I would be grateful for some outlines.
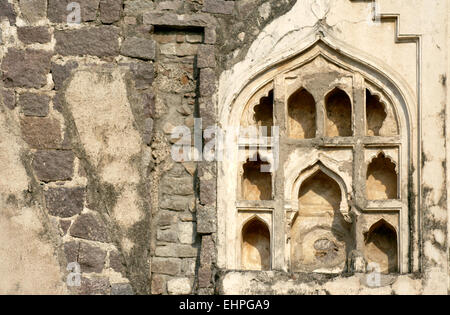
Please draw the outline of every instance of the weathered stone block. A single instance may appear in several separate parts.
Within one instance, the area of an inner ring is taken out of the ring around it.
[[[64,104],[64,93],[60,92],[56,92],[52,100],[53,106],[53,108],[57,111],[62,112]]]
[[[158,229],[157,234],[157,240],[160,241],[166,242],[170,242],[174,243],[177,242],[178,238],[176,231],[172,229]]]
[[[6,87],[40,88],[46,85],[47,81],[47,75],[50,69],[50,61],[52,53],[48,51],[27,49],[28,50],[20,50],[13,48],[9,48],[2,62],[1,69],[3,72],[3,81]]]
[[[201,43],[203,40],[203,34],[199,33],[194,33],[190,34],[186,34],[186,41],[189,43]]]
[[[82,277],[81,282],[81,287],[77,290],[78,294],[83,295],[109,295],[110,293],[111,286],[108,278],[101,277],[97,277],[89,278]]]
[[[197,67],[200,68],[214,68],[216,65],[214,46],[212,45],[201,45],[198,47],[197,62]]]
[[[38,43],[42,44],[50,42],[51,38],[51,36],[48,28],[44,26],[33,27],[29,26],[24,26],[26,27],[19,27],[17,30],[18,37],[20,41],[21,41],[25,44],[29,44]]]
[[[181,272],[183,275],[190,276],[194,276],[195,274],[196,263],[196,259],[194,258],[186,258],[182,260],[181,268]]]
[[[193,178],[188,177],[178,178],[177,178],[166,176],[162,181],[161,185],[162,189],[166,194],[171,195],[177,195],[184,196],[191,195],[194,193],[193,186]]]
[[[206,235],[202,237],[202,239],[200,257],[200,265],[205,266],[210,266],[215,260],[215,255],[216,251],[215,248],[215,244],[212,236],[210,235]]]
[[[175,213],[168,211],[160,211],[158,215],[157,224],[160,226],[167,226],[172,224],[175,223],[177,218]]]
[[[199,88],[201,97],[205,97],[210,96],[214,94],[216,90],[215,75],[214,71],[209,68],[205,68],[200,70],[200,86]]]
[[[217,39],[216,30],[214,26],[209,26],[204,29],[204,43],[207,44],[215,44]]]
[[[152,118],[146,118],[144,122],[144,128],[143,139],[146,145],[151,145],[153,134],[153,129],[154,123]]]
[[[110,24],[119,21],[120,19],[122,8],[122,0],[101,0],[100,3],[100,18],[102,23],[106,24]]]
[[[197,256],[198,249],[195,247],[191,245],[179,244],[165,244],[167,245],[162,245],[157,247],[155,251],[155,255],[158,257],[178,257],[182,258],[195,257]]]
[[[207,97],[203,98],[199,98],[199,108],[200,116],[202,120],[202,128],[205,129],[216,125],[217,120],[215,107],[211,97]]]
[[[47,11],[47,0],[19,0],[19,2],[21,13],[22,18],[29,23],[32,24],[46,17]]]
[[[172,279],[167,282],[167,288],[168,294],[173,295],[185,295],[190,294],[192,290],[191,285],[191,280],[188,278],[174,278],[176,279]]]
[[[184,3],[183,2],[182,0],[172,0],[170,1],[165,1],[159,2],[157,8],[160,10],[170,10],[174,11],[182,8]]]
[[[64,252],[66,257],[67,263],[76,262],[78,262],[78,257],[79,249],[80,245],[78,241],[72,241],[64,243]]]
[[[156,48],[155,41],[150,39],[135,37],[127,37],[124,41],[120,50],[121,54],[127,56],[140,59],[147,60],[151,60],[155,58]]]
[[[216,203],[217,194],[216,179],[212,179],[208,180],[201,179],[199,184],[200,188],[200,203],[204,205],[209,205],[214,206]]]
[[[72,151],[49,150],[40,150],[35,153],[32,163],[33,169],[34,169],[39,180],[44,182],[57,181],[70,180],[73,175],[74,155]]]
[[[43,94],[32,93],[26,92],[19,96],[19,100],[18,102],[22,109],[23,113],[27,116],[35,116],[44,117],[48,115],[49,110],[50,96]]]
[[[204,0],[203,5],[203,9],[201,10],[208,13],[219,14],[232,14],[234,9],[234,1],[214,0]]]
[[[152,84],[154,79],[154,67],[152,63],[145,63],[141,62],[139,63],[134,63],[130,65],[133,76],[135,87],[137,89],[145,89],[149,88]]]
[[[67,18],[70,12],[67,8],[68,4],[75,1],[69,0],[48,0],[48,18],[51,22],[56,23],[67,23]],[[99,5],[100,0],[77,0],[76,2],[80,4],[81,14],[81,22],[87,22],[92,21],[96,19],[97,12]]]
[[[10,25],[15,25],[16,19],[16,14],[13,5],[6,0],[2,0],[4,1],[0,1],[0,18],[2,17],[6,17],[9,21]]]
[[[15,94],[13,90],[5,89],[1,89],[1,94],[2,100],[4,105],[11,110],[12,110],[15,108],[16,104]]]
[[[156,295],[157,294],[164,294],[166,291],[166,276],[158,274],[154,274],[152,275],[151,286],[151,293]]]
[[[62,65],[54,63],[51,64],[51,72],[55,87],[55,90],[60,90],[63,86],[65,80],[70,77],[72,70],[76,69],[78,67],[78,63],[74,61],[70,61],[65,64]]]
[[[181,211],[188,210],[190,205],[193,201],[193,197],[180,196],[176,195],[167,195],[165,193],[161,201],[160,206],[161,209],[165,209],[177,211]]]
[[[180,243],[185,244],[191,244],[195,243],[196,235],[196,223],[192,222],[179,222],[178,225],[178,236]]]
[[[161,258],[155,257],[152,261],[152,272],[160,274],[164,274],[174,276],[180,273],[181,269],[181,260],[177,258]]]
[[[91,245],[81,241],[79,249],[78,260],[81,268],[81,272],[95,272],[100,273],[104,267],[106,255],[105,251],[97,247]]]
[[[214,233],[216,230],[216,211],[215,207],[211,206],[203,206],[199,205],[197,209],[197,232],[200,234],[207,234]]]
[[[111,284],[111,295],[134,295],[134,292],[132,286],[128,283],[117,283],[115,284]]]
[[[119,252],[117,251],[111,251],[109,255],[109,266],[115,271],[120,273],[125,274],[125,267],[122,261],[122,258]]]
[[[208,14],[201,13],[197,13],[188,15],[178,15],[174,13],[164,12],[148,12],[143,14],[143,23],[146,24],[168,26],[183,26],[200,27],[204,27],[215,23],[215,19]]]
[[[51,215],[60,217],[65,218],[71,217],[78,214],[82,212],[84,204],[85,196],[85,188],[80,187],[72,188],[60,187],[62,188],[49,188],[49,190],[45,192],[45,196],[47,209]]]
[[[97,241],[102,242],[109,242],[110,238],[106,227],[99,216],[92,213],[86,213],[88,214],[83,214],[78,217],[73,224],[70,230],[71,236],[89,240]]]
[[[198,284],[199,288],[206,288],[211,286],[212,271],[210,266],[203,266],[199,268],[197,276],[198,280]]]
[[[98,27],[92,27],[73,30],[64,30],[56,31],[55,34],[56,44],[55,49],[57,53],[67,56],[72,55],[92,55],[100,57],[119,55],[119,41],[118,29],[113,26],[100,26]]]
[[[160,46],[160,50],[161,54],[167,55],[188,56],[193,56],[197,54],[198,46],[197,48],[198,45],[187,43],[167,43],[165,44],[161,44]]]

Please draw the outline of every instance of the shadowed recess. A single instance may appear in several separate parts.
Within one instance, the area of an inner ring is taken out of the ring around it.
[[[373,159],[369,165],[367,171],[366,188],[367,200],[378,200],[397,199],[398,197],[397,180],[396,165],[388,158],[382,153],[379,153],[377,157]]]
[[[380,131],[387,116],[387,114],[384,105],[380,101],[379,96],[373,95],[366,88],[366,128],[367,126],[366,134],[369,136],[380,136]]]
[[[261,97],[259,104],[254,107],[254,118],[258,126],[267,127],[267,136],[271,136],[271,128],[273,125],[273,100],[274,102],[273,93],[272,89],[268,94],[268,96]]]
[[[377,263],[379,266],[379,271],[382,273],[394,273],[398,271],[397,244],[397,235],[394,227],[388,223],[383,218],[373,225],[365,235],[365,255],[368,263]]]
[[[328,94],[325,98],[326,110],[326,137],[339,137],[352,136],[352,115],[351,102],[349,97],[346,92],[338,88],[336,88]]]
[[[300,188],[299,195],[299,210],[293,221],[291,233],[291,271],[296,272],[311,272],[317,270],[332,272],[342,272],[345,267],[345,262],[346,252],[351,240],[346,222],[344,221],[340,211],[341,195],[341,190],[336,181],[320,170],[303,182]]]
[[[300,89],[289,97],[288,102],[288,113],[289,133],[289,137],[296,139],[303,139],[314,138],[316,134],[316,112],[315,101],[312,95],[308,91],[304,89]]]
[[[270,233],[266,224],[257,218],[253,218],[252,220],[246,223],[242,230],[242,269],[247,270],[270,270]]]
[[[243,200],[272,200],[272,177],[271,173],[262,171],[261,166],[265,165],[269,165],[269,163],[261,161],[261,160],[258,154],[255,161],[251,161],[249,158],[243,166],[242,191],[242,196]]]

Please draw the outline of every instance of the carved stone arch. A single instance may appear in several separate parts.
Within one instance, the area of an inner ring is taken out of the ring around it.
[[[295,198],[299,193],[302,183],[317,172],[321,171],[335,181],[338,185],[340,189],[341,193],[341,200],[339,209],[341,213],[346,220],[350,220],[348,216],[349,208],[347,196],[351,188],[347,184],[335,171],[328,167],[329,163],[322,157],[317,159],[313,162],[309,164],[301,170],[293,183],[291,190],[292,191],[290,199],[295,203]]]
[[[392,99],[392,105],[396,110],[399,128],[399,137],[397,141],[402,143],[402,148],[399,159],[408,163],[403,163],[401,173],[404,180],[399,188],[406,194],[411,187],[417,187],[418,179],[417,163],[419,159],[416,143],[420,147],[416,130],[417,118],[417,113],[414,109],[416,102],[415,95],[402,76],[381,61],[333,37],[324,29],[317,27],[310,35],[273,54],[268,53],[268,58],[255,61],[248,68],[246,63],[234,72],[226,72],[221,76],[218,100],[220,125],[225,129],[224,138],[230,149],[226,156],[231,157],[235,156],[239,148],[232,143],[237,144],[238,137],[231,132],[227,132],[227,126],[234,126],[239,125],[245,105],[252,96],[267,84],[274,82],[274,108],[282,105],[286,97],[281,90],[277,91],[276,87],[292,69],[299,68],[319,56],[332,63],[353,73],[357,73],[362,78],[361,87],[366,80],[384,92],[387,98]],[[226,159],[218,162],[218,191],[230,192],[218,197],[218,229],[219,235],[226,235],[235,231],[227,230],[226,226],[233,226],[232,222],[236,220],[235,196],[236,183],[232,183],[226,178],[235,178],[239,165],[232,159]],[[227,237],[219,239],[219,248],[218,265],[230,268],[235,268],[233,251],[237,245]],[[407,269],[408,244],[411,240],[410,236],[401,235],[401,239],[404,259],[402,265]],[[402,224],[408,224],[408,208],[401,210]],[[410,203],[416,207],[409,212],[417,215],[417,200]],[[282,193],[290,195],[289,189],[286,184]],[[275,227],[285,223],[274,221],[274,233]],[[280,261],[277,268],[282,268],[284,262]]]
[[[388,152],[385,150],[380,149],[375,152],[371,154],[369,159],[366,164],[370,164],[373,160],[381,155],[390,160],[395,166],[395,170],[398,176],[399,172],[399,167],[397,159]]]
[[[254,126],[258,125],[257,117],[255,117],[257,107],[260,106],[263,101],[271,97],[273,98],[273,82],[269,82],[263,86],[257,91],[254,94],[249,100],[242,113],[240,124],[243,127]]]
[[[344,137],[353,135],[353,102],[347,91],[336,84],[330,91],[325,94],[324,99],[324,107],[326,115],[325,135],[329,137],[343,136]]]
[[[366,195],[368,200],[382,200],[395,199],[399,198],[398,179],[397,162],[380,150],[377,155],[373,156],[367,166],[366,183]]]
[[[307,139],[316,137],[317,131],[316,116],[316,108],[317,104],[313,95],[303,85],[287,97],[287,111],[288,129],[287,133],[290,138],[301,139]]]
[[[365,240],[365,256],[368,263],[374,263],[378,264],[380,273],[391,273],[398,272],[398,232],[391,224],[382,218],[373,224],[364,236]]]
[[[299,209],[293,219],[289,233],[290,239],[290,267],[293,272],[313,272],[340,273],[346,269],[346,260],[347,254],[353,246],[353,240],[350,231],[350,224],[345,219],[337,205],[339,198],[341,204],[345,197],[340,187],[330,172],[325,173],[326,168],[320,167],[318,163],[309,170],[302,172],[305,178],[301,181],[298,195]]]
[[[399,129],[399,125],[397,108],[393,105],[394,103],[392,99],[380,90],[375,88],[371,83],[367,81],[365,86],[366,90],[370,95],[371,97],[376,99],[379,104],[383,107],[383,111],[385,116],[380,127],[379,128],[378,132],[374,132],[371,128],[369,120],[370,120],[370,114],[368,111],[369,102],[367,92],[366,95],[366,135],[381,136],[390,136],[399,135],[400,130]]]

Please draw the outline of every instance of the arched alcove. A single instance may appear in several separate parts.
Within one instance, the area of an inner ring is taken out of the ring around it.
[[[268,94],[268,95],[261,98],[259,104],[254,107],[254,116],[256,123],[260,126],[272,127],[273,125],[273,103],[274,99],[273,94],[273,90],[271,90]]]
[[[269,163],[262,161],[259,155],[256,155],[256,158],[251,159],[249,158],[243,165],[242,179],[241,180],[242,185],[241,189],[242,193],[242,200],[272,200],[272,174],[269,172],[264,172],[264,168],[261,167],[264,165],[268,165]]]
[[[398,190],[396,166],[392,161],[381,152],[372,160],[367,169],[366,186],[366,194],[368,200],[379,200],[398,199]]]
[[[379,266],[379,271],[383,273],[393,273],[398,272],[397,236],[395,228],[383,219],[373,224],[365,236],[365,255],[367,263],[377,263]]]
[[[314,97],[305,89],[301,88],[290,96],[288,100],[288,122],[289,138],[302,139],[314,138],[316,134],[316,107]]]
[[[346,223],[340,211],[341,200],[342,198],[341,189],[336,181],[319,169],[302,183],[298,195],[299,209],[292,222],[291,235],[291,270],[294,272],[308,272],[317,270],[333,272],[342,272],[345,268],[346,253],[352,241],[350,236],[348,223]]]
[[[349,97],[346,92],[338,88],[334,88],[331,92],[327,94],[325,98],[326,118],[326,137],[341,137],[352,136],[352,112],[351,101]]]
[[[242,227],[241,268],[245,270],[270,270],[270,233],[266,224],[257,217],[254,217]]]
[[[383,124],[387,116],[386,108],[380,101],[380,96],[372,95],[368,89],[366,89],[366,134],[369,136],[380,136],[380,130],[383,126]]]

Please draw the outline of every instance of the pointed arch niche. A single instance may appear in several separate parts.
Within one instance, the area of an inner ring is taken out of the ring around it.
[[[352,107],[350,98],[345,91],[338,88],[335,88],[325,96],[326,116],[326,136],[331,137],[347,137],[352,135]]]
[[[302,88],[292,94],[288,99],[288,115],[289,137],[296,139],[305,139],[314,138],[316,135],[316,107],[314,98],[306,89]]]
[[[374,263],[378,264],[380,273],[394,273],[398,272],[398,250],[397,231],[393,226],[383,219],[381,219],[372,225],[367,233],[365,233],[365,247],[364,254],[368,263]]]
[[[244,261],[259,260],[257,252],[243,249],[243,239],[251,240],[253,234],[242,228],[239,211],[264,212],[271,215],[270,244],[271,270],[336,273],[353,270],[348,264],[350,251],[360,251],[362,257],[368,245],[379,243],[376,235],[388,235],[390,248],[397,248],[398,271],[403,273],[418,270],[418,225],[410,226],[410,222],[417,222],[417,171],[418,151],[414,149],[418,142],[415,111],[415,95],[401,77],[386,65],[334,39],[322,29],[323,36],[306,38],[270,59],[257,61],[239,75],[230,72],[222,77],[218,100],[220,123],[224,131],[224,142],[228,145],[224,160],[218,162],[217,218],[218,226],[218,266],[227,269],[243,269]],[[271,161],[271,198],[241,198],[243,189],[239,175],[247,161],[235,158],[251,146],[275,154]],[[364,236],[360,226],[367,215],[378,214],[387,216],[394,213],[398,216],[398,226],[394,227],[396,246],[391,233],[386,234],[384,225]],[[279,128],[279,137],[273,133],[269,139],[258,139],[252,142],[235,132],[235,126],[271,125]],[[374,152],[396,152],[395,162],[380,156],[367,160],[365,156]],[[382,196],[373,196],[369,192],[375,186],[384,185]],[[257,221],[254,230],[264,230]]]
[[[298,210],[295,214],[291,224],[290,235],[290,264],[292,272],[308,272],[317,271],[331,273],[339,273],[345,271],[346,256],[352,245],[353,240],[350,234],[350,224],[346,222],[342,213],[346,195],[342,179],[337,175],[327,169],[320,163],[303,171],[299,176],[298,203]]]
[[[270,232],[268,226],[262,219],[257,216],[254,216],[246,222],[242,228],[241,261],[241,268],[244,270],[269,270],[271,264],[270,241]]]

